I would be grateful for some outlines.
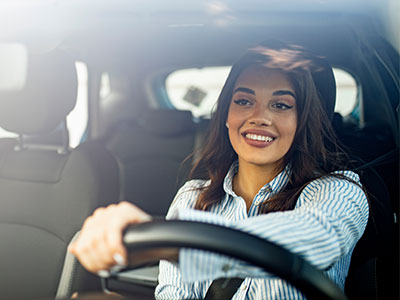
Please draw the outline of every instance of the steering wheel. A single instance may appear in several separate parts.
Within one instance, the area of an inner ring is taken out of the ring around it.
[[[343,292],[321,271],[312,266],[300,257],[273,243],[240,231],[216,225],[204,223],[184,221],[171,221],[159,220],[150,222],[130,226],[126,229],[123,240],[128,251],[141,251],[160,248],[175,248],[179,247],[205,250],[230,256],[262,268],[266,271],[276,275],[285,280],[297,288],[310,300],[348,300]]]

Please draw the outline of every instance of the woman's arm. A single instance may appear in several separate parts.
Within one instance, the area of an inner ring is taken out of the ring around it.
[[[138,253],[128,257],[126,249],[123,245],[122,238],[123,231],[128,225],[143,222],[151,221],[151,216],[129,202],[119,202],[121,203],[109,205],[108,207],[96,209],[94,213],[86,219],[77,240],[69,246],[68,251],[75,255],[83,266],[90,272],[97,273],[100,271],[105,275],[109,269],[116,265],[124,266],[128,265],[139,265],[149,261],[153,261],[153,257],[157,257],[173,261],[177,261],[178,257],[178,251],[173,249],[154,250]],[[192,207],[191,200],[197,199],[195,190],[198,185],[198,181],[193,181],[188,183],[180,189],[171,207]],[[186,197],[185,191],[191,191],[193,198]]]
[[[368,205],[365,194],[360,187],[346,180],[330,177],[316,180],[308,185],[303,191],[294,210],[290,211],[271,213],[234,222],[228,220],[222,216],[210,213],[186,209],[178,209],[175,213],[177,218],[187,220],[198,221],[217,224],[241,230],[279,244],[290,251],[300,255],[313,265],[322,270],[328,269],[343,256],[350,252],[363,233],[368,219]],[[243,276],[249,276],[253,277],[268,276],[259,269],[247,266],[236,260],[196,250],[181,250],[179,259],[182,277],[189,282],[193,281],[214,279],[220,277]],[[354,173],[348,172],[354,179],[359,178]]]

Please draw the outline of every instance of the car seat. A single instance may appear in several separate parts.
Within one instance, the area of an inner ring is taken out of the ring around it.
[[[116,157],[120,165],[123,199],[133,203],[152,215],[165,216],[172,201],[179,187],[185,180],[191,165],[191,160],[182,163],[193,151],[196,127],[190,111],[182,111],[162,109],[150,109],[145,111],[133,120],[120,122],[108,133],[105,139],[106,146]]]
[[[366,190],[369,200],[369,217],[367,227],[363,235],[356,245],[353,253],[350,267],[345,286],[345,291],[350,299],[378,299],[387,293],[381,287],[391,288],[391,275],[385,272],[388,268],[388,264],[393,263],[393,259],[390,254],[393,244],[393,212],[390,197],[386,183],[375,169],[376,165],[373,161],[383,155],[394,147],[392,141],[386,137],[387,128],[380,128],[373,135],[367,127],[361,129],[353,125],[349,126],[343,122],[342,116],[334,111],[336,96],[335,88],[326,89],[333,75],[326,72],[324,76],[315,76],[314,80],[321,97],[325,111],[330,119],[340,141],[347,149],[353,164],[353,170],[359,174],[361,182]],[[373,151],[370,147],[380,141]],[[327,63],[321,60],[322,65]]]
[[[398,158],[393,160],[394,155],[389,155],[396,147],[392,139],[388,128],[380,126],[366,126],[360,128],[347,124],[339,114],[335,112],[334,126],[340,140],[347,148],[354,165],[354,170],[360,174],[361,181],[366,189],[368,195],[370,210],[369,220],[365,231],[362,237],[355,247],[348,276],[346,280],[346,294],[352,299],[374,300],[379,299],[392,299],[393,291],[395,285],[394,255],[393,251],[394,245],[394,217],[388,182],[384,176],[393,173],[398,166]]]
[[[60,50],[53,50],[46,53],[28,55],[28,62],[26,84],[21,90],[9,91],[0,91],[0,127],[18,134],[17,138],[0,138],[0,267],[0,291],[2,299],[33,299],[55,297],[59,286],[68,244],[82,225],[86,217],[91,214],[96,207],[106,205],[119,199],[119,176],[117,163],[113,157],[99,142],[93,141],[84,142],[74,149],[68,148],[68,133],[65,122],[67,114],[73,109],[77,96],[77,78],[74,60]],[[64,296],[69,296],[72,289],[74,264],[67,275],[63,277]]]

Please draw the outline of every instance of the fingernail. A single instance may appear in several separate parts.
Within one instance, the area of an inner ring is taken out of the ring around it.
[[[114,254],[113,257],[114,261],[120,266],[126,266],[126,263],[123,257],[121,256],[123,255],[121,255],[117,253],[118,254]]]
[[[125,266],[117,265],[116,265],[110,268],[110,274],[114,274],[118,273],[125,268]]]
[[[97,272],[97,274],[99,277],[106,278],[110,277],[110,272],[106,270],[101,270]]]

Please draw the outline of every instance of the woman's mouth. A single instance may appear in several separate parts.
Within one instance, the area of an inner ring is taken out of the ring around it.
[[[254,147],[263,148],[268,146],[277,138],[267,135],[252,133],[245,133],[241,135],[244,137],[244,138],[247,144]]]

